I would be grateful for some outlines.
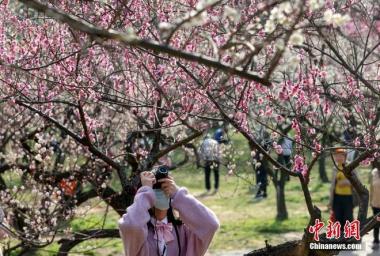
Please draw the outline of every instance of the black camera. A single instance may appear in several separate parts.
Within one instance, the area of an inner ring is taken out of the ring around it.
[[[159,166],[155,171],[154,169],[153,173],[155,176],[156,182],[153,186],[153,189],[161,189],[161,182],[158,182],[158,180],[165,178],[167,178],[169,173],[169,169],[168,166],[162,165],[164,166]]]

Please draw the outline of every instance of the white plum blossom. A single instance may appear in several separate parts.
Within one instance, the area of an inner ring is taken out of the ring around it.
[[[289,43],[293,45],[302,45],[303,41],[304,43],[304,38],[302,34],[298,31],[295,32],[291,35],[289,39]]]
[[[292,56],[287,62],[288,66],[287,67],[291,70],[296,69],[298,67],[299,63],[299,58],[296,56]]]
[[[323,0],[310,0],[309,4],[312,11],[313,10],[317,10],[321,8],[322,7],[323,7],[325,1]]]
[[[172,24],[168,22],[163,22],[159,23],[158,27],[160,31],[167,31],[172,29],[173,28],[173,24]]]
[[[208,7],[217,2],[217,0],[201,0],[197,3],[196,8],[198,10],[202,10]]]
[[[334,21],[333,25],[335,25],[335,27],[339,27],[344,25],[351,20],[350,16],[347,14],[343,15],[338,14],[334,15]]]
[[[280,10],[280,9],[276,7],[274,8],[273,8],[271,12],[270,19],[271,20],[281,19],[284,15]]]
[[[184,19],[190,19],[182,26],[185,28],[190,28],[194,26],[200,26],[206,23],[207,21],[207,12],[205,11],[200,12],[198,11],[193,10],[187,16],[186,15]],[[178,21],[179,24],[182,21]]]
[[[323,18],[326,23],[331,24],[332,22],[333,14],[334,14],[332,10],[330,9],[329,9],[325,11],[324,14]]]
[[[290,2],[285,2],[281,4],[280,3],[279,9],[285,13],[287,14],[291,14],[293,10],[293,9]]]
[[[36,143],[35,146],[35,150],[39,150],[41,147],[42,146],[38,143]]]
[[[276,49],[281,50],[283,50],[285,47],[285,43],[283,39],[280,39],[276,41],[275,44]]]
[[[227,17],[231,18],[231,20],[235,21],[239,21],[240,19],[240,12],[236,9],[226,5],[224,8],[224,15],[222,15],[226,18]]]
[[[132,41],[136,40],[138,38],[134,30],[132,29],[134,28],[128,27],[126,30],[125,34],[126,38],[125,38],[126,40],[131,42]]]
[[[264,30],[267,33],[271,33],[275,30],[276,26],[272,20],[268,20],[265,25]]]
[[[329,25],[333,25],[333,27],[339,27],[345,24],[351,20],[350,16],[348,14],[342,15],[338,13],[333,13],[333,11],[329,9],[330,10],[325,11],[323,18],[325,22]]]
[[[33,158],[36,160],[40,162],[44,161],[42,160],[42,156],[39,154],[38,154]]]
[[[291,4],[289,2],[285,2],[276,7],[275,7],[271,10],[269,18],[266,22],[264,29],[265,33],[270,33],[274,31],[276,27],[277,24],[283,25],[286,29],[287,28],[292,24],[292,19],[291,15],[294,11]]]

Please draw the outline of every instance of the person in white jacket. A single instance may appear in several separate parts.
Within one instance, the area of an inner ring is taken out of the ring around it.
[[[211,187],[210,176],[212,170],[214,173],[214,194],[217,193],[219,186],[219,170],[220,160],[219,143],[213,138],[212,138],[208,135],[207,135],[201,145],[199,150],[201,159],[203,160],[204,164],[205,177],[205,181],[206,193],[210,193]]]

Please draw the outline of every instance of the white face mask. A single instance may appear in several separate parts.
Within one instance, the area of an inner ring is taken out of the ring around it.
[[[156,208],[161,210],[165,210],[169,209],[169,199],[164,193],[161,189],[154,189],[154,191],[156,199],[154,206]]]

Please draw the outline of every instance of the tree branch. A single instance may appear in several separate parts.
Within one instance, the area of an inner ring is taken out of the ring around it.
[[[65,238],[58,241],[58,244],[61,244],[59,251],[57,255],[60,256],[67,256],[70,250],[80,243],[91,239],[112,238],[118,238],[120,237],[119,230],[117,229],[97,229],[93,230],[85,230],[78,232],[75,235],[73,239],[65,239]]]
[[[27,6],[36,10],[42,12],[60,22],[68,25],[74,29],[81,31],[96,38],[107,40],[115,40],[132,47],[140,47],[146,49],[168,54],[168,55],[194,62],[223,71],[232,75],[236,75],[249,80],[255,81],[266,86],[270,86],[271,84],[268,80],[260,77],[239,67],[235,67],[222,63],[219,61],[209,57],[194,53],[187,52],[173,48],[167,45],[162,45],[158,42],[139,38],[135,35],[132,35],[120,32],[110,29],[108,30],[97,27],[90,23],[73,15],[68,14],[60,10],[48,6],[34,0],[17,0]]]

